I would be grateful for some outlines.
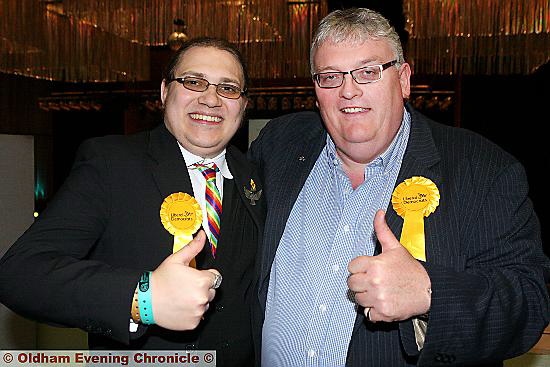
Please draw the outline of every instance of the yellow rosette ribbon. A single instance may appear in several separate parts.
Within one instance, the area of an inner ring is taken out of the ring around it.
[[[202,212],[200,206],[194,197],[186,193],[178,192],[172,194],[165,198],[161,206],[160,213],[160,219],[165,229],[174,236],[173,252],[176,252],[188,244],[193,238],[193,234],[201,227],[202,221]],[[196,267],[194,259],[190,266]]]
[[[440,195],[437,186],[430,180],[421,176],[413,176],[400,184],[396,187],[392,195],[392,204],[394,209],[404,220],[400,242],[416,259],[426,261],[425,245],[424,222],[423,218],[428,216],[435,211],[439,203]]]

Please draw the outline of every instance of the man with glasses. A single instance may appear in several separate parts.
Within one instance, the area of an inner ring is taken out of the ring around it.
[[[514,158],[479,135],[433,122],[404,103],[410,95],[411,68],[405,61],[398,35],[385,18],[369,9],[335,10],[321,21],[312,42],[310,60],[319,113],[305,112],[280,117],[270,122],[251,146],[250,156],[261,169],[268,212],[259,263],[257,338],[263,366],[368,366],[372,367],[453,365],[499,366],[505,360],[525,352],[537,342],[550,317],[544,276],[550,268],[548,259],[543,255],[538,221],[527,196],[528,188],[523,168]]]
[[[247,103],[246,90],[248,83],[247,73],[241,54],[227,41],[210,38],[197,38],[189,41],[173,56],[161,85],[161,98],[164,108],[164,123],[150,131],[130,136],[111,136],[91,139],[82,144],[70,175],[46,210],[0,261],[0,301],[22,315],[40,321],[80,328],[87,331],[90,347],[102,349],[197,350],[216,350],[216,366],[248,366],[254,363],[250,310],[254,275],[253,266],[263,222],[263,203],[260,181],[245,156],[229,143],[241,124]]]

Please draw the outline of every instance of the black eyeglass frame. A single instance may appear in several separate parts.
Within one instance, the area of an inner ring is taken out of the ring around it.
[[[330,89],[337,88],[343,85],[344,77],[346,74],[350,74],[354,81],[358,84],[368,84],[376,82],[382,79],[382,72],[392,66],[398,63],[396,59],[383,64],[371,65],[362,67],[348,71],[344,72],[340,71],[324,72],[320,73],[315,73],[312,77],[320,88],[325,89]],[[378,67],[380,70],[378,79],[371,81],[362,82],[358,81],[354,75],[355,72],[361,70],[368,68],[372,68],[373,67]],[[319,79],[322,74],[338,74],[342,75],[342,78],[340,84],[335,86],[321,86]]]
[[[168,83],[175,81],[182,85],[185,89],[196,92],[203,92],[207,90],[211,84],[216,87],[216,93],[220,96],[224,98],[230,99],[234,99],[234,100],[238,99],[242,96],[246,96],[246,89],[241,89],[234,85],[225,83],[221,83],[215,84],[210,82],[204,78],[193,76],[187,76],[183,77],[178,77],[165,80]],[[206,86],[203,90],[198,90],[192,89],[185,85],[185,79],[191,79],[198,80],[206,82]],[[239,91],[239,95],[233,98],[226,95],[220,94],[220,87],[224,86],[234,88]]]

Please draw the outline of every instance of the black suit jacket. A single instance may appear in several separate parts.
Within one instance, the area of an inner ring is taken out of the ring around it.
[[[523,168],[513,157],[477,134],[439,124],[409,108],[412,116],[411,132],[399,174],[397,184],[413,176],[425,176],[437,185],[441,196],[439,207],[425,221],[426,250],[427,258],[425,266],[431,279],[433,293],[425,346],[421,353],[417,351],[411,320],[393,323],[366,323],[362,312],[358,313],[347,356],[348,366],[473,365],[484,366],[501,365],[503,360],[525,352],[536,343],[549,319],[549,303],[543,274],[549,270],[549,261],[542,252],[539,224],[527,195],[528,187]],[[275,253],[293,205],[326,141],[326,133],[319,115],[313,112],[304,112],[273,119],[262,131],[248,153],[261,169],[268,212],[262,248],[258,255],[259,282],[257,299],[256,332],[261,333],[270,272]],[[395,236],[399,239],[403,222],[390,205],[387,209],[386,219]]]
[[[164,198],[175,192],[193,193],[188,171],[176,140],[161,124],[152,131],[129,136],[109,136],[87,140],[80,148],[71,173],[46,210],[24,235],[11,247],[0,262],[0,301],[17,312],[36,320],[81,328],[88,331],[90,348],[169,349],[216,349],[218,365],[240,366],[250,359],[252,350],[249,304],[252,295],[253,269],[257,245],[262,232],[264,209],[261,198],[254,206],[244,195],[244,187],[250,188],[250,178],[261,188],[261,183],[246,157],[234,147],[227,147],[226,158],[234,179],[225,181],[220,240],[216,259],[208,258],[208,243],[198,266],[217,268],[225,276],[215,300],[197,331],[175,333],[153,326],[129,334],[129,315],[133,293],[142,271],[155,269],[172,252],[173,236],[165,230],[160,220],[159,211]]]

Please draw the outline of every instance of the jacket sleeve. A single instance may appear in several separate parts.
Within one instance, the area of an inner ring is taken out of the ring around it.
[[[103,154],[102,147],[94,141],[88,141],[81,146],[69,176],[47,208],[26,232],[13,244],[0,261],[0,301],[19,314],[38,321],[83,329],[88,332],[108,336],[124,343],[129,343],[129,319],[132,296],[140,274],[139,270],[114,267],[106,263],[89,259],[89,255],[102,237],[109,220],[111,203],[109,162]]]
[[[550,313],[547,288],[549,261],[542,251],[539,223],[527,194],[528,190],[527,180],[522,166],[516,161],[502,166],[491,179],[475,175],[484,175],[483,170],[471,170],[469,175],[461,174],[462,182],[455,182],[456,190],[447,191],[444,200],[454,200],[452,209],[460,214],[456,221],[460,223],[455,245],[460,247],[460,258],[453,261],[460,267],[448,267],[443,262],[429,261],[425,265],[432,282],[432,301],[425,344],[419,358],[418,365],[467,365],[493,362],[511,358],[527,352],[539,339],[549,320]]]

